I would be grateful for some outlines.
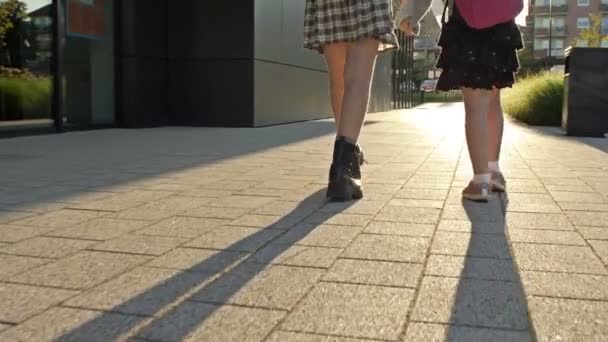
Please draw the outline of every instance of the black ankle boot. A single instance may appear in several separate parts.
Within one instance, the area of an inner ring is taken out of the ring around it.
[[[335,141],[334,152],[334,158],[330,170],[327,197],[330,201],[349,201],[353,199],[359,199],[363,197],[361,179],[355,177],[354,172],[355,168],[359,170],[360,177],[359,161],[359,157],[356,151],[356,146],[348,142],[342,138]]]
[[[361,168],[362,165],[366,162],[363,151],[360,145],[356,144],[354,153],[353,170],[353,178],[360,180],[362,179]]]

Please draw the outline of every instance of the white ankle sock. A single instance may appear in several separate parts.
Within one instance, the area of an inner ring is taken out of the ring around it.
[[[489,173],[486,173],[482,174],[478,174],[474,175],[473,182],[476,184],[485,184],[490,183],[491,179],[491,174]]]
[[[490,171],[496,172],[500,172],[500,169],[498,161],[491,161],[488,163],[488,167]]]

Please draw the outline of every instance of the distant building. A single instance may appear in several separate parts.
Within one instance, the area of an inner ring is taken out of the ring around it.
[[[560,58],[564,56],[564,49],[576,42],[576,46],[586,46],[588,42],[577,40],[581,29],[589,28],[591,24],[589,15],[595,13],[602,13],[603,17],[602,22],[602,33],[608,35],[608,0],[529,0],[529,14],[527,18],[528,25],[532,31],[531,38],[525,38],[532,44],[535,58],[545,58],[549,56]],[[608,47],[608,39],[602,42],[602,47]]]
[[[534,36],[534,32],[533,25],[529,23],[526,24],[528,25],[518,25],[519,28],[521,33],[524,40],[524,48],[527,49],[533,49]]]
[[[52,56],[53,32],[53,24],[52,7],[51,5],[47,5],[30,12],[28,15],[31,21],[32,28],[36,42],[35,55],[33,59],[27,61],[27,68],[36,71],[48,71],[50,67],[50,63]]]

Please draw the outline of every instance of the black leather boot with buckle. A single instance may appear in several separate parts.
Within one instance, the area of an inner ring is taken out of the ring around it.
[[[340,138],[335,142],[333,160],[330,170],[327,197],[329,201],[349,201],[353,199],[359,199],[363,197],[360,167],[361,155],[357,151],[357,146],[348,142],[344,138]]]
[[[366,161],[363,151],[360,145],[356,144],[358,145],[355,145],[355,150],[354,154],[355,160],[353,166],[353,178],[360,180],[362,179],[361,171],[361,167]]]

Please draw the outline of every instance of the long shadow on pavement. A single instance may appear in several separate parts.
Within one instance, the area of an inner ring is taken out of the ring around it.
[[[1,140],[0,153],[0,222],[7,223],[17,221],[10,216],[20,212],[40,213],[30,208],[49,202],[66,202],[68,208],[76,204],[72,198],[88,192],[103,192],[115,186],[135,185],[145,190],[137,183],[158,177],[171,177],[189,169],[216,165],[231,159],[245,156],[327,135],[331,136],[335,131],[335,124],[328,120],[322,120],[271,127],[245,129],[231,128],[199,128],[169,127],[157,129],[127,130],[104,130],[85,132],[72,132],[67,134],[29,137]],[[300,146],[303,155],[314,159],[319,156],[318,151],[307,151]],[[326,151],[332,151],[329,138]]]
[[[529,319],[527,300],[516,264],[508,242],[506,216],[508,201],[507,196],[501,196],[491,200],[489,204],[481,204],[463,200],[462,204],[471,224],[471,235],[461,274],[457,279],[445,278],[443,286],[451,296],[455,293],[449,290],[457,284],[448,330],[446,332],[446,341],[455,342],[480,342],[484,341],[523,342],[536,340],[534,329]]]
[[[194,266],[130,299],[104,312],[97,317],[62,335],[57,341],[114,341],[128,333],[136,326],[145,323],[137,335],[154,340],[181,341],[198,327],[235,294],[279,256],[315,229],[318,225],[316,220],[310,224],[298,224],[297,220],[304,221],[325,204],[324,191],[321,190],[305,199],[293,210],[273,225],[277,227],[293,225],[291,229],[276,229],[271,226],[257,232],[229,246],[216,254],[201,261]],[[186,307],[201,297],[212,296],[211,304],[205,306],[204,310],[189,311]],[[323,219],[328,219],[349,207],[353,203],[347,203],[331,213],[324,213]],[[168,311],[163,309],[180,298],[186,299]],[[253,251],[246,259],[242,261],[242,255],[233,251]],[[288,231],[289,237],[280,243],[271,243],[279,237],[284,236]],[[234,264],[237,265],[217,277],[219,270]],[[116,313],[131,315],[117,317]],[[263,249],[262,255],[255,253]],[[282,291],[291,291],[288,287]],[[183,315],[184,309],[189,314]]]

